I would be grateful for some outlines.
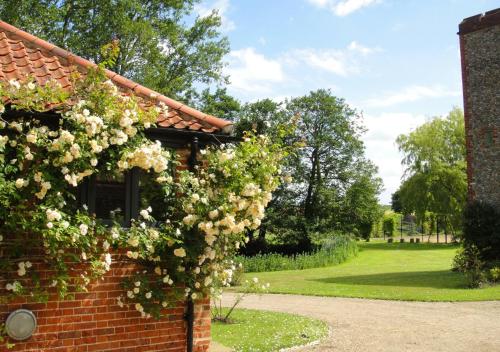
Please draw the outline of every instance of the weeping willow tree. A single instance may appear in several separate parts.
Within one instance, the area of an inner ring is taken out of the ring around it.
[[[465,135],[463,112],[459,108],[455,108],[445,117],[435,118],[423,124],[408,134],[400,135],[396,141],[400,150],[403,154],[402,163],[405,167],[405,173],[403,182],[399,190],[399,194],[404,212],[409,213],[414,213],[419,221],[423,222],[428,212],[432,213],[444,220],[446,226],[454,233],[456,229],[460,227],[463,212],[466,202],[467,189]]]

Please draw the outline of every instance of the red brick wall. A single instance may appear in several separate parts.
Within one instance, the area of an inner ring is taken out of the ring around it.
[[[125,352],[140,351],[186,351],[186,324],[184,320],[185,306],[184,302],[178,302],[175,308],[165,309],[167,316],[161,320],[143,318],[133,307],[118,307],[117,297],[124,292],[120,284],[124,277],[130,275],[138,269],[134,264],[122,262],[113,264],[112,269],[99,281],[90,285],[88,293],[76,293],[74,300],[59,300],[56,296],[52,296],[47,303],[27,303],[26,299],[20,299],[16,302],[0,305],[0,320],[5,321],[9,313],[20,308],[32,310],[37,317],[38,325],[36,332],[30,339],[22,342],[15,342],[16,346],[12,351],[36,351],[40,352],[73,351],[121,351]],[[210,312],[209,299],[195,301],[194,351],[198,352],[207,351],[210,343]],[[1,288],[5,287],[5,282],[0,281]],[[6,350],[2,345],[1,351]]]
[[[7,304],[0,304],[0,322],[5,322],[9,313],[20,308],[32,310],[37,318],[38,326],[36,332],[30,339],[20,342],[10,341],[16,344],[15,348],[8,351],[59,352],[79,351],[83,352],[98,351],[142,352],[155,351],[182,352],[186,350],[186,324],[184,317],[186,309],[185,302],[178,302],[175,308],[165,310],[167,316],[161,320],[143,318],[133,307],[118,307],[117,297],[125,294],[120,284],[124,277],[130,276],[140,268],[127,261],[114,260],[110,271],[99,281],[90,285],[88,293],[76,293],[74,300],[61,300],[55,295],[50,297],[48,303],[27,303],[27,299],[19,299],[15,302]],[[210,341],[210,307],[208,299],[195,301],[194,352],[208,352]],[[186,169],[189,149],[177,150],[181,164],[178,169]],[[6,280],[0,280],[0,296],[5,295]],[[0,344],[0,351],[8,350]]]

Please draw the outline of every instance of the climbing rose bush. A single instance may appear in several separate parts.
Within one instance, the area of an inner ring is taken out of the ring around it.
[[[198,167],[193,171],[180,171],[173,175],[171,171],[177,164],[174,154],[164,148],[159,141],[152,141],[145,136],[145,129],[154,126],[159,114],[167,112],[168,108],[154,98],[144,99],[120,92],[112,82],[105,79],[101,69],[88,74],[86,78],[76,77],[71,91],[65,91],[53,80],[42,86],[29,79],[24,82],[10,81],[0,87],[0,95],[6,99],[0,105],[0,260],[2,279],[6,279],[9,296],[26,295],[38,300],[44,300],[53,288],[63,298],[75,290],[85,291],[91,281],[113,268],[113,253],[123,253],[129,260],[137,262],[142,268],[134,277],[123,280],[124,293],[118,299],[118,305],[132,304],[145,317],[161,315],[162,309],[183,296],[196,299],[214,292],[213,284],[224,271],[224,259],[233,254],[246,240],[245,231],[258,228],[273,192],[281,181],[280,166],[289,149],[262,136],[248,135],[241,143],[209,147],[200,151]],[[127,229],[119,225],[105,226],[84,208],[78,208],[76,200],[78,186],[92,175],[122,173],[133,168],[142,169],[157,186],[164,205],[159,210],[147,205]],[[35,120],[28,112],[54,111],[58,114],[45,119]],[[40,265],[49,267],[53,274],[47,278],[39,274]],[[152,212],[162,214],[161,222],[153,218]],[[16,114],[6,113],[6,105]]]

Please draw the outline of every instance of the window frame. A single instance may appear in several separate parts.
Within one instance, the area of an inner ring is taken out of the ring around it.
[[[210,145],[219,145],[230,142],[239,142],[239,138],[231,136],[205,133],[201,132],[156,128],[152,128],[146,131],[147,137],[152,140],[157,140],[161,142],[162,146],[174,150],[185,148],[190,149],[190,154],[187,160],[189,169],[193,170],[198,163],[197,156],[199,150]],[[139,217],[140,197],[140,189],[139,185],[140,171],[137,167],[125,172],[125,203],[124,220],[122,226],[126,228],[130,227],[131,221]],[[96,210],[96,193],[97,179],[96,175],[92,175],[85,179],[79,187],[78,198],[79,196],[79,206],[87,205],[90,214],[95,214]],[[112,225],[111,219],[99,219],[105,224]]]

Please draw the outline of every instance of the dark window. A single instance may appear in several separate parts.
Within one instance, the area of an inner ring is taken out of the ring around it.
[[[83,183],[80,189],[79,203],[88,207],[89,213],[94,214],[97,218],[102,220],[104,223],[111,224],[114,220],[126,227],[130,225],[131,219],[137,218],[139,210],[138,194],[139,170],[133,169],[125,173],[108,172],[92,176],[87,181]]]
[[[101,174],[96,176],[94,185],[95,189],[95,213],[97,218],[108,220],[114,219],[120,223],[124,223],[124,218],[126,207],[126,197],[127,193],[126,186],[126,176],[121,173],[110,173],[106,174]]]
[[[156,174],[142,170],[139,170],[139,207],[141,210],[150,207],[152,208],[151,216],[158,222],[163,222],[168,219],[172,211],[171,195],[166,193],[163,188],[164,186],[156,181]],[[173,163],[170,163],[168,173],[171,177],[175,177],[175,167]],[[172,148],[168,149],[172,156],[172,160],[176,159],[176,150]]]
[[[171,204],[171,195],[166,195],[162,188],[163,186],[156,181],[156,174],[135,168],[125,173],[109,172],[91,176],[82,183],[79,189],[78,196],[78,204],[87,206],[90,214],[95,214],[96,217],[107,224],[112,224],[113,219],[126,227],[130,226],[130,220],[139,218],[139,210],[148,208],[150,205],[152,209],[151,215],[160,223],[168,219],[169,215],[172,211]],[[192,142],[192,155],[194,155],[198,147],[197,142]],[[174,178],[175,170],[175,166],[171,164],[171,168],[169,174]],[[170,153],[176,153],[175,146],[167,145],[170,149]],[[191,156],[189,162],[193,166],[197,161]]]

